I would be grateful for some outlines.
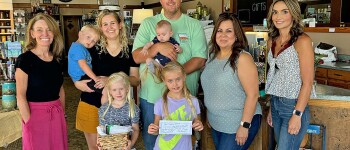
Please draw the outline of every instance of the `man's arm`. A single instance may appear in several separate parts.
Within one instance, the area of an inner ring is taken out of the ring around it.
[[[192,45],[191,46],[191,54],[192,58],[185,63],[183,65],[186,73],[189,74],[196,71],[201,69],[205,64],[208,53],[207,52],[207,45],[205,37],[204,31],[199,22],[193,22],[193,24],[190,24],[189,27],[191,29],[189,35],[190,33],[190,37],[194,37],[191,40]]]
[[[173,44],[172,44],[168,42],[163,42],[165,43],[157,43],[152,45],[148,50],[148,54],[145,55],[141,53],[143,47],[138,48],[133,51],[132,54],[135,62],[139,64],[141,63],[145,63],[145,62],[147,58],[151,58],[155,57],[155,56],[158,52],[167,57],[171,59],[172,60],[176,60],[177,56],[177,54],[174,48]]]
[[[185,70],[186,74],[189,74],[196,71],[200,69],[205,65],[206,60],[207,59],[198,57],[194,57],[192,58],[183,65]]]

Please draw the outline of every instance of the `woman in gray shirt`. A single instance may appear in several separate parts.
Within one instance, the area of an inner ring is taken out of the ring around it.
[[[211,39],[210,56],[205,68],[201,76],[201,81],[204,93],[204,101],[207,108],[208,124],[212,131],[212,135],[215,146],[217,150],[235,150],[248,149],[260,127],[261,119],[261,108],[258,102],[257,102],[259,94],[258,89],[258,75],[257,68],[251,56],[242,50],[247,47],[247,40],[237,17],[232,14],[226,13],[221,13],[214,29]]]

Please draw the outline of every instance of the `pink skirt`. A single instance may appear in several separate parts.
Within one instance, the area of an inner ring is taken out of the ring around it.
[[[56,101],[44,102],[28,102],[31,114],[29,119],[25,124],[22,119],[22,144],[23,150],[68,150],[67,129],[64,114],[60,100],[54,100]]]

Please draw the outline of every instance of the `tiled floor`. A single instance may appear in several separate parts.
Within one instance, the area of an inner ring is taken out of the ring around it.
[[[68,126],[68,140],[69,149],[72,150],[88,150],[87,145],[83,133],[75,129],[75,118],[77,107],[79,101],[80,93],[74,86],[70,78],[66,77],[64,82],[64,86],[66,94],[66,112],[68,116],[67,120]],[[12,143],[6,148],[0,148],[0,150],[18,150],[22,149],[21,139],[18,140]],[[139,137],[137,142],[135,146],[137,150],[141,150],[145,148],[143,148],[143,144],[142,137]]]

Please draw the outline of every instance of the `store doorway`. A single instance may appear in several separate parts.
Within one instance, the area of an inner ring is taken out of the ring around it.
[[[81,27],[81,16],[63,16],[64,35],[64,41],[65,45],[64,52],[64,56],[65,56],[63,61],[64,63],[64,71],[67,72],[68,66],[68,52],[70,47],[72,43],[73,42],[77,41],[78,37],[78,34]]]
[[[81,20],[81,16],[63,16],[64,32],[65,38],[64,36],[65,42],[65,50],[67,56],[69,48],[71,44],[71,43],[76,41],[78,38],[78,33],[81,27],[80,26],[79,21]]]

